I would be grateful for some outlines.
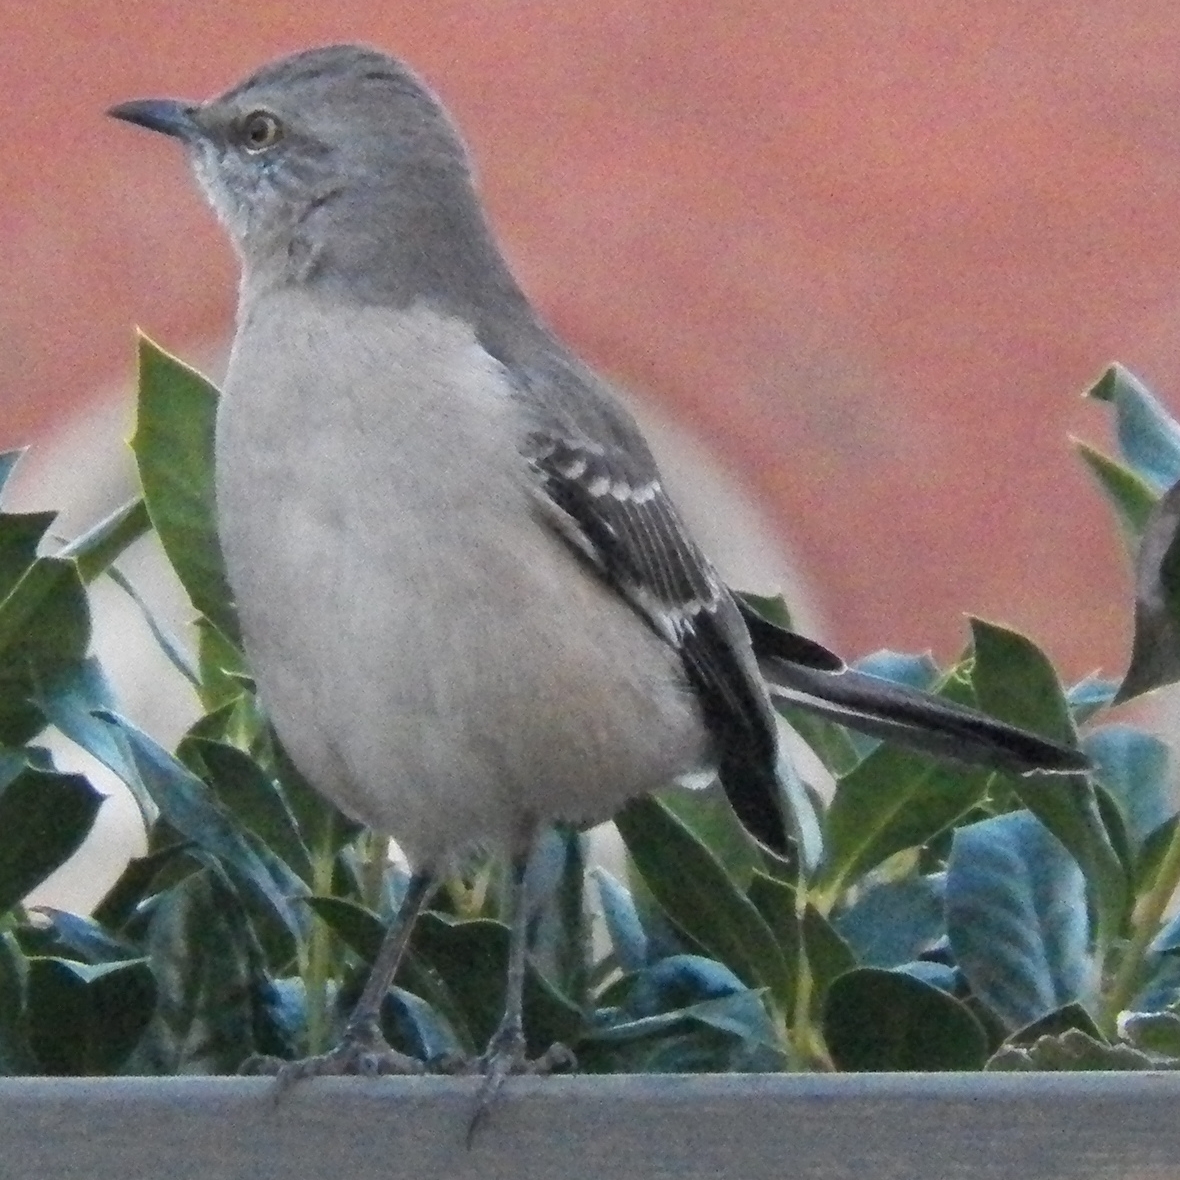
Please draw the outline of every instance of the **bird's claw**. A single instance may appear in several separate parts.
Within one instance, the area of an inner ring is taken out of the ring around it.
[[[392,1049],[376,1027],[348,1028],[338,1045],[326,1053],[292,1061],[270,1056],[259,1055],[246,1059],[238,1073],[276,1077],[274,1096],[276,1103],[296,1083],[312,1077],[373,1076],[391,1075],[410,1076],[424,1074],[428,1067],[420,1060]]]
[[[477,1129],[485,1120],[502,1088],[507,1077],[514,1075],[547,1075],[555,1071],[576,1069],[577,1061],[572,1051],[559,1043],[552,1044],[540,1057],[529,1058],[523,1033],[520,1027],[510,1027],[498,1029],[483,1054],[467,1064],[468,1072],[483,1074],[483,1080],[477,1095],[467,1134],[467,1146],[471,1148]]]

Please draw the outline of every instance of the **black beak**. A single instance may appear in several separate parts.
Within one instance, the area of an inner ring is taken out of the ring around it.
[[[197,108],[192,104],[172,99],[145,99],[129,101],[112,107],[106,112],[111,117],[186,141],[191,140],[197,136],[200,130],[193,117]]]

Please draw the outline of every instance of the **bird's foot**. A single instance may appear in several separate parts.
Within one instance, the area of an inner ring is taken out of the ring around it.
[[[513,1075],[547,1075],[555,1071],[577,1069],[577,1061],[572,1051],[563,1045],[555,1043],[537,1058],[529,1058],[524,1034],[519,1026],[507,1025],[497,1030],[484,1053],[467,1064],[467,1072],[480,1073],[483,1077],[467,1132],[467,1146],[471,1146],[478,1128],[488,1115],[508,1076]]]
[[[328,1052],[294,1061],[287,1061],[273,1056],[257,1055],[247,1059],[239,1069],[240,1073],[276,1077],[275,1096],[276,1102],[297,1082],[314,1077],[347,1076],[418,1075],[425,1073],[428,1066],[420,1060],[391,1049],[374,1021],[347,1028],[339,1044]]]

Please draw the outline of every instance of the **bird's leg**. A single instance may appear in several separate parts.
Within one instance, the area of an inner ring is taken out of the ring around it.
[[[536,1059],[529,1059],[523,1025],[523,992],[527,962],[528,929],[530,916],[527,876],[530,854],[537,837],[537,833],[511,860],[510,935],[504,1013],[484,1052],[473,1065],[483,1076],[468,1131],[467,1142],[470,1147],[477,1128],[486,1116],[508,1076],[512,1074],[546,1074],[556,1069],[577,1066],[572,1052],[563,1045],[554,1044]]]
[[[330,1052],[291,1062],[272,1057],[254,1057],[243,1064],[242,1073],[273,1074],[276,1078],[278,1095],[303,1078],[322,1076],[398,1074],[421,1074],[427,1067],[422,1061],[393,1050],[385,1041],[380,1028],[380,1008],[406,949],[416,919],[424,907],[435,886],[434,876],[426,871],[411,875],[402,904],[380,947],[361,995],[352,1012],[339,1043]]]

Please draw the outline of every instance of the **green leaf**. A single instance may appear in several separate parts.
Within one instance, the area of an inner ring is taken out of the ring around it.
[[[104,797],[82,776],[45,771],[26,766],[0,787],[0,914],[11,908],[77,851],[88,833]]]
[[[734,591],[735,595],[752,608],[757,614],[779,627],[789,630],[794,630],[789,607],[783,595],[763,595],[745,591]]]
[[[1180,817],[1174,816],[1149,834],[1143,842],[1135,865],[1134,890],[1137,896],[1152,888],[1160,871],[1164,857],[1170,848],[1176,832]]]
[[[0,931],[0,1074],[10,1076],[28,1076],[40,1073],[40,1066],[29,1045],[26,1034],[25,1002],[26,992],[27,962],[15,938],[9,933]],[[1,465],[4,457],[0,456]]]
[[[980,708],[1001,719],[1067,745],[1076,745],[1077,735],[1065,694],[1049,660],[1032,642],[1018,632],[975,618],[970,618],[974,657],[972,681]]]
[[[705,950],[735,972],[750,987],[767,987],[777,1004],[792,991],[789,967],[769,927],[743,892],[739,890],[711,851],[658,800],[648,797],[632,801],[616,818],[615,822],[637,870],[665,913]]]
[[[1165,1012],[1126,1012],[1120,1015],[1118,1022],[1120,1036],[1126,1039],[1136,1049],[1180,1064],[1180,1015],[1173,1011]]]
[[[203,706],[211,712],[241,697],[244,691],[242,679],[248,671],[244,656],[239,646],[206,617],[201,617],[195,621],[198,637],[199,692]]]
[[[1163,1064],[1157,1057],[1123,1044],[1108,1044],[1077,1029],[1070,1029],[1059,1035],[1042,1037],[1029,1046],[1003,1045],[986,1064],[988,1072],[1009,1071],[1121,1071],[1142,1069],[1159,1070]]]
[[[205,853],[219,860],[237,883],[248,890],[272,913],[295,938],[299,938],[299,927],[288,900],[280,890],[267,867],[243,837],[232,820],[217,802],[210,789],[202,780],[130,722],[114,713],[104,711],[99,716],[115,727],[127,743],[137,776],[168,824]]]
[[[1159,496],[1147,482],[1126,467],[1085,443],[1075,440],[1075,446],[1080,456],[1090,470],[1114,511],[1123,541],[1129,553],[1133,555]]]
[[[203,739],[185,739],[177,753],[186,764],[194,756],[206,771],[205,777],[213,789],[220,804],[273,853],[279,857],[306,883],[310,885],[313,873],[308,850],[301,837],[294,817],[277,783],[248,755],[235,747]]]
[[[586,837],[580,829],[562,825],[549,830],[534,849],[526,878],[526,903],[534,916],[531,934],[531,951],[535,965],[553,981],[558,991],[581,1009],[590,1005],[590,947],[592,935],[586,892]]]
[[[1114,699],[1116,704],[1180,679],[1180,488],[1179,484],[1167,491],[1155,506],[1145,525],[1134,558],[1135,580],[1134,631],[1130,664]]]
[[[846,1071],[911,1071],[980,1070],[988,1054],[985,1029],[966,1006],[943,991],[903,972],[867,967],[847,972],[830,984],[823,1014],[823,1035],[836,1067]]]
[[[1030,814],[1020,810],[956,830],[947,869],[946,892],[947,932],[954,957],[976,996],[1010,1029],[1021,1028],[1073,1001],[1092,1002],[1097,979],[1097,966],[1091,954],[1084,879],[1076,862],[1057,839]]]
[[[798,912],[798,897],[796,889],[787,883],[759,871],[753,875],[748,889],[747,896],[772,932],[788,966],[788,988],[777,999],[780,1010],[785,1013],[793,1013],[796,1003],[797,975],[805,954],[802,920]]]
[[[177,865],[193,862],[187,855],[192,846],[189,842],[180,842],[167,845],[142,857],[132,857],[119,877],[93,911],[94,919],[109,930],[121,930],[135,917],[142,903],[159,888],[167,888],[167,883],[158,886],[160,878],[174,872]]]
[[[128,1066],[128,1072],[155,1074],[196,1073],[233,1073],[252,1052],[265,1047],[259,1041],[266,1013],[263,1000],[266,985],[241,900],[207,868],[187,876],[153,901],[144,942],[158,986],[158,1015]]]
[[[0,514],[0,601],[8,595],[35,560],[38,547],[57,515],[54,511],[26,514]]]
[[[990,771],[936,761],[900,747],[882,744],[839,782],[825,818],[825,857],[817,878],[818,889],[835,901],[846,884],[856,880],[894,854],[905,849],[923,845],[953,824],[984,798]]]
[[[0,744],[19,746],[31,740],[45,725],[44,715],[30,700],[38,684],[84,658],[90,635],[89,605],[74,562],[45,556],[34,560],[0,602]]]
[[[396,975],[398,984],[435,1006],[449,1019],[456,1033],[469,1050],[481,1050],[500,1020],[504,1005],[509,933],[505,924],[488,919],[456,920],[427,910],[415,923],[409,954]],[[539,1054],[555,1042],[573,1044],[582,1035],[583,1019],[580,1010],[551,985],[530,962],[525,985],[525,1025],[531,1052]],[[373,963],[387,930],[378,918],[363,907],[339,898],[312,896],[304,900],[366,963]]]
[[[310,785],[291,761],[273,731],[270,735],[274,757],[274,764],[284,797],[296,820],[305,845],[310,849],[329,849],[336,852],[354,839],[363,830],[362,826],[342,812],[323,795]]]
[[[819,1012],[825,1002],[830,988],[834,982],[857,966],[855,957],[850,947],[827,918],[813,904],[808,904],[803,915],[801,927],[804,947],[811,978],[811,1006],[813,1011]]]
[[[1117,837],[1113,837],[1100,806],[1099,792],[1088,778],[1077,775],[1051,775],[1037,773],[1014,780],[1014,788],[1021,802],[1068,850],[1082,870],[1094,911],[1096,943],[1103,948],[1109,947],[1121,928],[1130,893],[1127,868],[1119,854]]]
[[[1021,802],[1061,841],[1081,866],[1095,906],[1097,940],[1105,948],[1120,928],[1128,896],[1127,872],[1104,822],[1093,784],[1087,776],[1036,773],[1008,779]],[[981,706],[996,717],[1069,745],[1076,745],[1076,731],[1065,695],[1048,659],[1030,640],[1015,632],[974,618],[971,622],[975,654],[973,682]]]
[[[1111,404],[1116,414],[1116,426],[1120,448],[1128,464],[1137,475],[1160,490],[1180,480],[1180,427],[1166,409],[1132,373],[1120,364],[1113,364],[1089,391],[1087,396]]]
[[[89,607],[76,566],[71,561],[50,557],[36,559],[0,603],[0,663],[12,674],[22,674],[31,669],[40,675],[47,675],[62,665],[79,660],[85,655],[90,635]]]
[[[834,776],[847,775],[861,760],[862,756],[849,730],[804,709],[792,705],[781,697],[774,701],[775,709],[791,728],[816,756],[827,771]]]
[[[411,938],[411,950],[440,978],[463,1017],[463,1021],[476,1046],[483,1047],[498,1025],[504,1009],[509,933],[505,924],[485,919],[458,921],[429,910],[420,916]],[[525,982],[525,1028],[531,1054],[542,1054],[552,1043],[575,1044],[582,1035],[584,1023],[581,1011],[566,998],[530,963]]]
[[[320,918],[368,965],[376,959],[387,928],[374,913],[358,903],[340,897],[309,895],[301,900]]]
[[[135,454],[148,512],[166,553],[194,607],[231,638],[237,639],[238,627],[217,535],[214,481],[214,437],[218,392],[206,379],[141,335],[139,339],[139,397],[136,429],[131,445]]]
[[[762,864],[760,847],[741,824],[718,784],[702,789],[674,789],[661,793],[660,802],[705,845],[723,865],[734,883],[744,892],[755,870]]]
[[[1083,1005],[1073,1002],[1055,1010],[1011,1034],[1004,1043],[1011,1045],[1033,1045],[1044,1036],[1057,1037],[1071,1029],[1076,1029],[1099,1041],[1106,1040],[1093,1017]]]
[[[116,1072],[135,1047],[153,1016],[156,1000],[156,982],[146,959],[91,965],[46,956],[28,960],[27,1023],[29,1044],[47,1074],[96,1076]]]
[[[152,530],[145,502],[137,497],[122,506],[57,552],[56,557],[73,559],[77,565],[83,583],[90,583],[109,568],[131,545]]]
[[[159,649],[169,662],[195,689],[199,689],[199,678],[190,658],[176,638],[159,622],[150,606],[130,582],[118,569],[111,567],[106,571],[109,577],[131,600],[138,609]]]

